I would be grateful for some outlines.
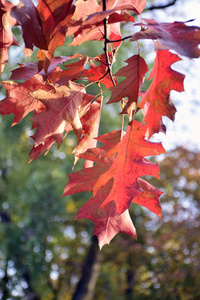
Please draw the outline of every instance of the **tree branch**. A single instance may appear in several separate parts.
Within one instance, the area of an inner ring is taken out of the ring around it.
[[[175,4],[177,0],[174,0],[166,4],[160,5],[162,4],[158,5],[153,5],[144,9],[143,12],[145,12],[151,10],[163,9],[174,5]]]
[[[115,85],[115,82],[113,78],[112,71],[112,63],[110,61],[108,50],[108,43],[109,43],[107,31],[108,20],[106,17],[103,21],[104,27],[104,50],[106,58],[107,68],[108,68],[108,72],[112,81],[113,85]],[[106,2],[106,0],[103,0],[103,11],[106,11],[107,7]]]

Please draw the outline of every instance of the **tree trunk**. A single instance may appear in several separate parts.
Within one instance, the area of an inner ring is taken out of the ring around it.
[[[128,268],[126,276],[127,280],[127,287],[125,293],[125,299],[129,300],[133,300],[134,298],[134,271],[133,260],[132,255],[129,255],[128,259],[126,260],[128,260],[129,268]]]
[[[75,292],[73,296],[72,300],[88,300],[92,299],[93,294],[97,279],[99,274],[101,262],[101,256],[98,245],[98,240],[96,236],[93,236],[91,240],[91,247],[90,245],[89,251],[83,266],[82,275],[78,284]]]

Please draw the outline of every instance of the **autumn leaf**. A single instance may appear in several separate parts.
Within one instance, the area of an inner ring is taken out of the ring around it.
[[[4,100],[0,101],[0,114],[5,115],[13,113],[14,115],[14,119],[12,125],[16,124],[30,112],[33,111],[39,112],[46,109],[45,108],[44,104],[39,101],[32,96],[32,92],[38,89],[45,91],[49,91],[53,89],[52,86],[45,83],[42,76],[39,74],[35,75],[35,76],[23,83],[18,83],[13,81],[9,81],[1,82],[6,91],[7,96]]]
[[[146,181],[140,178],[139,177],[137,183],[138,183],[141,190],[141,191],[137,196],[133,198],[132,203],[135,203],[145,207],[157,215],[161,218],[162,210],[159,199],[163,192],[157,189]]]
[[[7,61],[8,63],[8,51],[10,46],[12,45],[19,46],[17,39],[14,36],[11,29],[17,22],[16,19],[12,18],[10,14],[11,9],[15,6],[13,4],[5,0],[1,0],[0,5],[0,74],[3,72],[4,66]]]
[[[77,145],[73,152],[75,154],[73,155],[78,155],[86,150],[91,147],[91,148],[96,146],[96,144],[97,140],[93,138],[96,137],[98,132],[100,113],[100,99],[97,99],[91,104],[89,110],[84,116],[84,112],[88,110],[87,109],[86,101],[83,101],[82,106],[85,108],[79,111],[81,123],[83,127],[82,132],[83,135]],[[40,155],[45,151],[45,155],[46,155],[51,147],[56,141],[53,137],[49,137],[45,142],[44,144],[40,144],[37,146],[34,145],[32,149],[29,154],[29,159],[28,163],[30,163],[33,159],[37,160]],[[65,136],[66,136],[68,132],[73,130],[73,127],[69,124],[71,123],[66,123],[65,130]],[[93,162],[86,160],[85,163],[85,167],[93,166]],[[32,136],[33,140],[34,140],[35,136]],[[89,104],[87,100],[88,105],[89,107]]]
[[[160,127],[162,123],[162,116],[168,116],[173,122],[176,109],[172,102],[170,98],[170,93],[172,89],[179,92],[184,91],[183,82],[185,76],[179,72],[175,71],[171,68],[171,65],[176,62],[182,60],[175,54],[173,54],[167,50],[163,50],[156,52],[156,57],[154,67],[149,77],[149,80],[153,78],[151,85],[143,99],[139,105],[140,108],[146,106],[145,110],[146,110],[145,114],[144,119],[148,128],[147,134],[149,138],[155,133],[160,132]]]
[[[45,152],[45,154],[43,155],[47,155],[52,145],[56,142],[55,138],[54,138],[50,136],[50,137],[46,139],[45,143],[43,145],[42,143],[37,146],[34,145],[29,154],[29,159],[28,163],[29,163],[33,160],[37,160],[42,153]],[[73,129],[70,123],[66,123],[68,124],[65,127],[65,134],[63,138],[65,138],[68,133],[73,130]],[[30,137],[34,140],[35,138],[35,136],[34,135]],[[33,128],[37,127],[36,126],[36,124],[34,124]]]
[[[200,27],[196,26],[186,26],[184,22],[162,23],[158,23],[155,19],[150,20],[146,19],[142,19],[148,24],[146,25],[142,24],[144,23],[134,24],[137,25],[149,27],[148,28],[132,35],[131,41],[135,41],[141,39],[153,39],[158,41],[155,43],[156,51],[160,50],[171,49],[175,50],[177,53],[191,58],[196,58],[200,57],[200,49],[197,47],[200,43]]]
[[[31,78],[38,73],[38,63],[34,62],[31,62],[27,63],[19,64],[19,68],[13,70],[11,75],[10,80],[26,80]],[[66,61],[72,57],[66,57],[62,56],[60,57],[53,57],[51,60],[51,61],[47,74],[44,70],[44,69],[39,72],[43,77],[43,78],[47,78],[52,72],[57,65]]]
[[[119,131],[115,131],[96,138],[97,140],[103,143],[104,147],[89,149],[84,153],[77,154],[79,158],[91,160],[97,164],[94,167],[81,170],[70,174],[68,183],[64,191],[63,197],[69,195],[76,193],[87,191],[93,192],[100,183],[99,190],[104,189],[107,184],[114,179],[115,182],[120,175],[120,179],[127,173],[126,164],[124,164],[124,170],[121,166],[123,162],[120,162],[123,155],[119,156],[118,151],[123,152],[124,148],[122,147],[122,143],[126,144],[124,141],[120,142],[121,132]],[[130,152],[131,150],[133,158],[135,155],[134,168],[130,168],[130,176],[135,178],[135,193],[135,197],[130,199],[129,206],[131,202],[137,203],[147,208],[155,213],[159,216],[161,216],[161,209],[159,199],[161,192],[139,177],[143,175],[137,171],[148,173],[153,176],[158,177],[159,171],[157,164],[150,163],[143,157],[146,155],[155,155],[165,151],[161,144],[162,143],[155,143],[149,142],[144,139],[145,131],[146,130],[145,125],[139,125],[140,123],[136,121],[133,123],[135,127],[129,128],[131,138],[129,142]],[[101,180],[109,170],[113,168],[113,164],[115,169],[108,181],[101,182]],[[120,197],[120,191],[122,184],[121,183],[113,200],[116,204],[116,198]],[[103,201],[101,209],[109,202],[110,193]],[[129,188],[126,189],[128,194],[134,186],[129,180]],[[124,205],[125,198],[120,198],[121,201],[121,205]],[[126,133],[123,139],[130,135]],[[138,128],[140,128],[139,134],[137,132]],[[135,146],[131,148],[132,143]],[[127,162],[130,158],[126,158]],[[113,187],[109,189],[112,191]],[[125,184],[125,178],[123,183]],[[119,170],[120,174],[117,171]]]
[[[96,184],[94,185],[93,190],[94,195],[113,178],[113,185],[109,194],[102,204],[102,207],[111,201],[114,201],[116,206],[116,212],[120,214],[130,207],[132,200],[140,194],[141,190],[138,182],[138,178],[145,175],[150,175],[159,178],[159,170],[158,165],[147,160],[144,156],[151,156],[166,152],[160,143],[155,143],[145,140],[145,136],[147,127],[136,121],[133,121],[128,127],[127,131],[122,140],[112,149],[106,154],[106,158],[116,153],[118,154],[112,165],[105,173],[100,176]]]
[[[68,68],[66,69],[56,73],[52,79],[54,82],[60,85],[64,85],[68,83],[70,81],[77,80],[82,75],[84,71],[84,67],[85,67],[88,61],[88,56],[84,55],[85,56],[80,56],[80,59],[76,62],[75,62],[68,64],[64,67]]]
[[[116,27],[114,23],[124,21],[129,21],[134,22],[134,18],[123,10],[120,14],[116,12],[119,9],[115,8],[115,1],[107,1],[107,5],[108,11],[102,13],[102,4],[97,4],[96,0],[90,0],[86,1],[78,1],[75,3],[76,9],[72,19],[71,25],[68,30],[67,35],[74,34],[74,38],[72,43],[70,45],[76,46],[81,44],[84,42],[94,40],[101,40],[105,37],[103,33],[104,31],[103,19],[108,15],[108,23],[107,27],[108,35],[115,33],[116,35]],[[120,26],[118,26],[117,35],[121,38],[120,30]]]
[[[34,146],[31,150],[29,154],[29,159],[28,163],[29,163],[33,160],[37,160],[40,155],[45,151],[46,152],[45,155],[46,155],[51,147],[55,142],[55,139],[51,137],[51,138],[48,139],[44,144],[40,144],[37,146],[36,147]]]
[[[98,236],[100,249],[104,245],[109,243],[112,238],[119,232],[124,232],[136,238],[136,232],[131,220],[127,209],[121,213],[117,211],[116,203],[117,203],[116,199],[118,196],[123,203],[124,199],[120,195],[121,184],[118,188],[116,195],[110,201],[106,201],[113,189],[113,185],[115,184],[115,177],[119,176],[118,172],[113,172],[114,179],[110,177],[107,182],[103,182],[100,188],[94,196],[93,198],[87,201],[77,214],[76,218],[85,218],[94,222],[95,227],[94,234]],[[99,179],[111,169],[115,163],[120,165],[119,166],[120,171],[124,177],[125,172],[120,163],[121,156],[119,160],[117,160],[119,154],[116,154],[116,148],[121,150],[123,140],[120,142],[121,131],[116,131],[96,138],[100,141],[104,143],[104,147],[89,149],[84,153],[79,154],[79,158],[88,159],[97,163],[94,167],[84,169],[73,173],[69,176],[69,180],[64,192],[63,197],[72,194],[87,191],[92,192],[99,181]],[[138,167],[136,167],[135,171],[137,175],[135,177],[137,182],[135,190],[135,197],[130,200],[129,207],[132,202],[142,205],[158,215],[161,216],[161,207],[159,201],[159,197],[163,193],[139,177],[142,173],[137,173]],[[129,151],[138,158],[135,159],[135,165],[142,166],[141,159],[145,155],[155,155],[156,151],[165,152],[161,145],[161,144],[147,142],[149,141],[144,140],[145,129],[145,125],[142,125],[142,129],[137,137],[135,133],[140,123],[135,121],[135,127],[132,133],[132,138],[134,137],[135,146]],[[152,166],[155,172],[153,175],[158,175],[158,169],[157,165],[144,160],[144,166],[146,164],[151,168]],[[127,194],[134,188],[131,183],[127,189]],[[129,169],[133,178],[134,176],[134,170]],[[126,167],[124,163],[124,167],[126,171]],[[124,138],[128,135],[126,134]]]
[[[32,93],[32,96],[36,99],[40,100],[46,107],[45,111],[33,116],[32,121],[37,125],[37,130],[34,136],[35,146],[37,146],[42,143],[43,145],[51,136],[55,139],[59,147],[63,139],[63,135],[66,125],[70,123],[79,140],[82,134],[82,125],[80,119],[80,110],[83,115],[88,104],[93,100],[94,96],[88,95],[85,92],[85,86],[81,84],[77,84],[73,82],[69,82],[69,86],[65,86],[55,87],[55,92],[46,92],[42,90],[38,90]],[[82,105],[82,101],[86,101],[84,107]]]
[[[60,0],[60,1],[40,0],[38,2],[38,4],[37,9],[39,13],[40,18],[42,22],[42,24],[43,32],[46,38],[48,45],[52,39],[52,35],[54,31],[57,27],[57,25],[59,29],[59,24],[64,20],[67,14],[67,13],[70,9],[72,1]]]
[[[106,88],[110,88],[113,87],[113,83],[111,79],[109,74],[106,75],[107,71],[107,68],[105,54],[103,54],[94,58],[94,62],[92,59],[90,62],[90,69],[83,71],[85,72],[81,75],[84,77],[86,77],[91,81],[89,82],[94,82],[98,81],[103,84],[104,84]],[[117,80],[115,76],[113,76],[114,81],[117,82]],[[109,56],[111,55],[109,52]],[[96,61],[96,65],[95,63]]]
[[[128,234],[136,238],[136,231],[129,214],[128,209],[121,214],[116,214],[116,209],[114,201],[107,204],[104,208],[100,209],[101,204],[105,198],[106,198],[110,191],[110,185],[106,188],[100,190],[92,199],[88,200],[78,212],[76,216],[77,220],[82,218],[91,220],[95,226],[93,234],[97,236],[99,241],[100,250],[105,244],[109,244],[112,239],[113,239],[115,235],[121,232]]]
[[[146,0],[129,0],[128,3],[134,6],[137,10],[137,12],[135,13],[141,14],[143,10],[146,5]],[[127,3],[127,0],[117,0],[117,4],[116,5],[120,4]]]
[[[88,191],[92,192],[94,184],[96,183],[98,179],[101,174],[108,170],[114,161],[112,156],[105,159],[106,153],[120,141],[121,135],[121,131],[116,130],[116,131],[111,132],[98,137],[96,140],[104,144],[102,147],[89,149],[85,153],[80,152],[75,154],[80,158],[91,161],[96,163],[96,165],[90,168],[85,168],[79,171],[73,173],[69,175],[69,180],[63,194],[63,197],[77,193]]]
[[[86,202],[84,206],[78,211],[76,218],[85,218],[93,221],[95,225],[95,229],[93,234],[97,235],[99,242],[100,249],[104,245],[109,243],[112,238],[120,231],[131,235],[136,238],[136,233],[128,212],[124,212],[121,216],[115,214],[116,210],[114,202],[107,204],[103,209],[99,207],[107,196],[110,190],[110,181],[106,187],[102,188],[97,194],[96,196]],[[79,154],[79,158],[88,159],[97,163],[94,167],[86,168],[79,171],[73,173],[69,175],[69,180],[67,185],[64,191],[63,197],[76,193],[87,191],[91,191],[92,193],[92,188],[97,181],[100,175],[104,173],[113,163],[113,159],[109,158],[105,160],[104,157],[108,150],[118,143],[120,139],[121,133],[120,131],[115,131],[108,134],[98,137],[97,140],[104,142],[104,146],[99,148],[90,149],[83,153]]]
[[[98,4],[96,0],[79,0],[74,3],[75,9],[75,11],[72,17],[72,19],[70,23],[70,26],[68,30],[67,35],[72,35],[73,33],[75,37],[79,34],[81,33],[82,29],[80,31],[80,29],[84,24],[89,15],[93,14],[94,13],[101,12],[102,10],[102,4]],[[114,4],[114,2],[112,1],[108,1],[109,4],[108,5],[112,7]]]
[[[101,104],[102,99],[98,98],[91,104],[90,108],[86,114],[81,118],[81,122],[83,127],[83,135],[77,145],[73,152],[76,158],[75,162],[77,161],[78,157],[79,154],[85,152],[87,149],[96,147],[97,141],[95,138],[97,138],[98,134],[100,120]],[[93,166],[93,162],[89,160],[85,160],[84,168],[85,167],[91,167]]]
[[[39,0],[37,7],[42,24],[42,29],[47,42],[48,47],[48,51],[39,50],[37,57],[39,58],[39,72],[43,67],[47,73],[50,61],[56,48],[63,45],[65,40],[65,36],[68,29],[69,23],[74,12],[75,6],[72,4],[73,0],[61,0],[57,1],[45,0]]]
[[[136,1],[132,0],[133,1],[127,2],[120,1],[115,5],[110,10],[108,6],[107,10],[93,13],[89,15],[88,16],[84,23],[83,28],[93,25],[98,24],[100,24],[103,20],[104,19],[111,15],[112,13],[123,10],[130,10],[136,13],[136,14],[140,14],[140,9],[137,8],[137,4],[140,2],[137,0]]]
[[[127,78],[126,79],[115,86],[111,88],[112,93],[111,97],[107,103],[112,103],[120,101],[124,97],[128,97],[129,99],[127,103],[122,112],[123,113],[127,113],[130,117],[132,116],[132,112],[135,107],[137,103],[140,89],[143,83],[144,78],[144,74],[148,71],[148,68],[144,60],[141,56],[137,55],[133,55],[135,56],[130,57],[126,62],[128,65],[120,69],[115,75],[116,76],[124,76]]]
[[[85,0],[80,0],[75,2],[75,11],[72,17],[71,23],[66,34],[69,36],[74,35],[73,41],[70,45],[76,46],[81,44],[86,41],[95,40],[101,40],[103,37],[103,24],[100,25],[102,26],[88,26],[85,28],[83,28],[85,22],[88,16],[94,12],[100,12],[102,9],[102,5],[99,5],[96,0],[91,0],[83,1]]]
[[[41,22],[37,9],[31,0],[20,0],[19,4],[11,9],[11,16],[13,17],[21,24],[23,33],[23,38],[25,43],[25,47],[29,49],[33,50],[33,45],[41,49],[45,49],[46,50],[48,49],[47,42],[42,30]]]

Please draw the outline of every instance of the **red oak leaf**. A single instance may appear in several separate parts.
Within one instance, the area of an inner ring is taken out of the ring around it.
[[[138,181],[137,181],[141,190],[141,191],[137,196],[133,198],[132,203],[135,203],[145,207],[151,211],[156,214],[161,218],[161,215],[162,211],[159,199],[163,192],[162,192],[144,180],[140,178],[138,178]]]
[[[104,19],[109,16],[113,13],[117,11],[124,10],[129,10],[133,11],[137,14],[140,14],[140,12],[137,8],[137,6],[133,3],[135,2],[139,2],[137,1],[132,0],[131,3],[126,2],[124,3],[123,4],[121,0],[120,3],[116,5],[112,8],[105,11],[102,11],[90,14],[85,21],[83,25],[83,28],[90,27],[88,26],[95,25],[99,25],[103,20]]]
[[[144,74],[148,71],[148,68],[144,60],[141,56],[137,55],[135,55],[126,60],[126,62],[128,65],[119,70],[115,75],[116,76],[124,76],[127,78],[126,79],[115,86],[111,88],[112,94],[111,98],[110,99],[107,103],[112,103],[120,101],[124,97],[128,97],[129,99],[127,103],[122,112],[123,113],[127,113],[130,117],[132,116],[132,112],[135,107],[137,103],[140,89],[143,83],[144,78]]]
[[[200,49],[197,47],[200,43],[200,27],[194,26],[186,26],[184,22],[162,23],[158,23],[155,19],[150,20],[146,19],[142,19],[147,23],[148,30],[143,30],[137,33],[133,34],[131,41],[135,41],[141,39],[154,39],[158,41],[155,44],[156,50],[160,50],[171,49],[175,50],[179,54],[192,58],[196,58],[200,57]],[[140,25],[144,27],[144,23],[137,24],[135,25]]]
[[[151,85],[143,99],[139,105],[140,108],[147,104],[147,110],[144,117],[144,121],[148,128],[147,134],[149,138],[155,133],[159,132],[160,130],[162,116],[166,116],[172,120],[174,120],[174,117],[176,110],[170,98],[170,91],[174,90],[179,92],[184,91],[183,82],[185,76],[178,72],[173,70],[170,66],[174,63],[181,60],[176,54],[173,54],[167,50],[164,50],[156,52],[156,57],[154,67],[150,75],[149,79],[153,79]]]
[[[81,44],[86,41],[95,40],[101,40],[103,37],[103,24],[100,28],[99,26],[95,27],[90,26],[85,29],[82,28],[84,23],[88,16],[94,12],[102,11],[102,5],[99,5],[96,0],[91,0],[83,1],[85,0],[81,0],[76,2],[75,3],[75,11],[72,17],[71,26],[68,28],[67,35],[71,36],[73,33],[74,37],[73,41],[70,45],[76,46]]]
[[[82,75],[83,77],[87,77],[90,81],[90,82],[94,82],[98,81],[105,85],[106,88],[110,88],[113,87],[113,84],[109,74],[106,75],[107,71],[106,61],[105,54],[102,54],[102,55],[95,57],[94,62],[92,60],[90,63],[90,69],[86,70],[85,71]],[[99,65],[95,64],[95,62],[99,63]],[[113,77],[115,81],[116,81],[116,77]],[[110,53],[109,54],[110,56]]]
[[[16,6],[12,8],[11,15],[12,16],[21,24],[23,33],[23,38],[25,43],[25,47],[29,49],[33,50],[33,45],[41,49],[45,49],[46,50],[48,49],[47,44],[47,42],[42,30],[41,22],[37,9],[31,0],[20,0],[19,4]]]
[[[18,83],[11,81],[1,82],[6,91],[7,96],[4,100],[0,101],[0,114],[5,115],[9,114],[14,113],[14,120],[12,126],[16,124],[30,112],[33,111],[39,112],[46,109],[42,103],[32,96],[32,92],[35,90],[40,89],[44,91],[48,91],[53,89],[52,86],[45,83],[42,76],[39,74],[35,75],[35,76],[23,83]]]
[[[45,151],[45,154],[43,155],[47,155],[51,147],[56,141],[53,137],[49,137],[45,142],[44,144],[40,144],[37,146],[33,146],[29,154],[29,159],[28,163],[30,163],[33,159],[37,160],[41,154]],[[65,134],[64,138],[66,136],[68,132],[73,130],[73,129],[69,122],[65,127]],[[34,141],[34,136],[32,136],[31,137]]]
[[[81,153],[85,152],[87,149],[91,148],[96,147],[97,140],[95,139],[98,135],[99,125],[100,121],[101,103],[101,98],[99,98],[92,103],[89,110],[88,111],[81,119],[81,121],[83,128],[84,135],[83,136],[78,143],[76,147],[73,152],[76,157]],[[93,166],[93,162],[89,160],[86,160],[84,166],[87,167],[91,167]]]
[[[77,152],[73,151],[75,155],[80,153],[84,151],[90,147],[95,147],[96,143],[96,140],[91,138],[92,137],[96,137],[97,135],[98,120],[100,117],[100,105],[99,100],[97,100],[91,104],[91,106],[87,99],[83,99],[82,108],[79,112],[80,118],[83,128],[84,135],[83,136],[75,149]],[[39,144],[38,146],[34,146],[30,152],[29,155],[29,159],[28,163],[30,163],[33,159],[37,160],[40,155],[45,151],[45,155],[46,155],[51,147],[56,141],[53,137],[49,137],[44,144]],[[72,126],[68,122],[65,127],[65,136],[66,136],[68,132],[73,130]],[[87,167],[91,166],[91,161],[86,160],[85,163],[85,167]],[[85,116],[84,113],[88,110],[88,112]],[[88,106],[90,105],[89,111],[87,106]],[[34,139],[34,136],[31,137]]]
[[[55,139],[51,137],[52,138],[50,138],[43,144],[41,144],[36,147],[34,146],[30,152],[29,155],[29,159],[28,163],[30,163],[33,159],[37,160],[40,155],[45,151],[46,151],[45,155],[46,155],[51,147],[55,142]]]
[[[146,0],[129,0],[128,3],[132,5],[137,9],[137,13],[140,14],[141,14],[146,4]],[[117,1],[116,5],[120,4],[127,3],[127,0],[117,0]]]
[[[48,47],[48,51],[46,52],[40,50],[37,55],[39,59],[39,71],[44,67],[46,72],[50,63],[50,60],[56,48],[63,45],[65,40],[65,36],[68,29],[69,23],[74,12],[75,6],[72,4],[73,0],[61,0],[57,1],[45,0],[39,0],[37,8],[39,13],[40,18],[42,22],[42,26],[43,32],[47,41]]]
[[[119,142],[121,137],[121,131],[115,131],[108,133],[101,136],[95,139],[105,144],[104,146],[99,148],[88,149],[85,153],[78,153],[77,156],[82,159],[89,160],[96,163],[96,165],[90,168],[85,168],[79,171],[73,173],[69,175],[69,180],[67,185],[64,191],[63,197],[77,193],[88,191],[92,192],[94,184],[96,183],[100,175],[107,171],[113,163],[113,157],[104,158],[107,152]]]
[[[21,68],[18,68],[12,71],[12,75],[10,78],[10,80],[26,80],[31,78],[38,73],[38,67],[38,63],[34,62],[31,62],[27,63],[19,64],[19,67]],[[42,69],[39,73],[40,74],[44,77],[48,77],[57,65],[63,62],[65,62],[72,57],[67,57],[61,56],[63,57],[53,57],[51,60],[51,62],[47,73],[43,70]]]
[[[37,125],[37,130],[34,136],[35,146],[37,146],[42,143],[43,145],[51,136],[55,139],[59,147],[62,142],[63,138],[63,133],[65,129],[69,122],[70,123],[79,140],[82,133],[82,125],[80,120],[80,116],[82,116],[89,107],[87,106],[93,101],[94,96],[85,94],[85,86],[81,84],[77,84],[73,82],[69,82],[69,86],[65,86],[55,87],[55,92],[52,93],[41,90],[36,91],[32,93],[32,96],[41,101],[46,107],[45,111],[33,116],[32,121]],[[84,106],[82,105],[85,100]]]
[[[97,140],[105,144],[103,147],[90,149],[83,153],[77,154],[81,158],[91,160],[97,164],[93,167],[78,171],[69,175],[69,181],[65,189],[63,196],[86,191],[93,191],[101,176],[113,167],[114,162],[117,160],[116,155],[118,148],[122,149],[122,142],[119,143],[121,135],[121,131],[115,131],[108,134],[98,137]],[[132,156],[135,156],[135,164],[139,166],[135,170],[137,183],[135,186],[137,187],[136,196],[131,198],[132,202],[140,204],[146,207],[160,216],[161,214],[159,199],[161,192],[159,191],[142,179],[138,178],[146,170],[141,170],[137,175],[137,170],[139,170],[141,165],[150,170],[146,173],[158,177],[158,168],[156,164],[153,164],[142,158],[146,155],[154,155],[165,151],[164,150],[160,143],[153,143],[149,142],[144,139],[145,130],[145,125],[141,125],[139,133],[137,135],[137,127],[141,123],[134,121],[135,129],[129,127],[131,137],[129,146],[131,152],[133,152]],[[118,157],[119,169],[123,176],[126,170],[120,169],[121,165],[120,160],[123,157]],[[113,173],[114,180],[120,174],[116,173]],[[120,195],[120,188],[117,192],[117,196]],[[130,148],[134,140],[134,147]],[[102,189],[106,186],[102,184]],[[132,171],[134,177],[134,168]],[[127,137],[127,133],[123,138]],[[153,170],[149,169],[153,166]],[[131,191],[132,185],[129,188]],[[104,200],[103,204],[106,205]],[[112,181],[112,178],[108,179]]]
[[[122,232],[130,235],[136,238],[136,231],[129,214],[128,209],[121,214],[116,214],[116,209],[114,201],[110,202],[102,209],[100,209],[101,204],[110,192],[111,184],[107,188],[101,189],[93,198],[86,202],[83,206],[78,212],[76,217],[77,219],[84,218],[93,221],[95,228],[93,234],[97,236],[99,241],[100,250],[105,244],[109,244],[114,237],[117,233]]]
[[[110,201],[106,203],[105,199],[108,199],[115,183],[115,177],[122,176],[117,173],[113,173],[114,180],[112,177],[102,185],[93,198],[86,202],[82,208],[79,211],[76,218],[85,218],[93,221],[95,226],[94,233],[98,237],[100,248],[109,243],[114,236],[119,232],[123,232],[136,238],[136,232],[131,220],[127,209],[120,213],[118,213],[116,205],[116,198],[121,196],[120,194],[121,184],[119,187],[114,198]],[[119,152],[122,146],[122,142],[120,142],[121,133],[119,130],[96,138],[100,141],[104,143],[104,147],[90,149],[78,156],[81,158],[88,159],[97,163],[94,167],[84,169],[73,173],[69,176],[69,180],[64,192],[63,197],[72,194],[87,191],[92,192],[96,184],[98,184],[100,178],[112,168],[118,158],[119,153],[115,154],[117,150]],[[130,151],[129,155],[135,156],[135,164],[143,167],[141,163],[142,158],[146,155],[155,155],[155,151],[164,152],[161,144],[147,142],[149,141],[144,140],[145,126],[135,121],[132,130],[132,137],[131,142],[129,146],[134,145]],[[161,209],[159,201],[159,198],[162,193],[142,179],[138,178],[144,172],[139,172],[135,177],[137,181],[135,197],[131,198],[132,202],[142,205],[158,215],[161,216]],[[158,169],[156,165],[145,160],[143,165],[147,164],[151,168],[152,166],[154,170],[149,172],[152,174],[158,176]],[[127,194],[133,188],[131,183],[131,186],[127,187]],[[137,135],[136,131],[142,126],[142,130]],[[119,168],[121,172],[124,176],[124,172],[120,165]],[[131,171],[134,178],[134,170]],[[135,171],[140,169],[136,166]],[[116,162],[120,164],[120,163],[120,159]],[[124,167],[126,171],[126,166],[124,163]],[[124,138],[128,135],[126,134]]]
[[[53,82],[58,84],[60,85],[64,85],[68,83],[70,81],[76,80],[81,76],[84,71],[84,67],[85,67],[88,61],[88,56],[84,55],[83,58],[81,55],[79,61],[72,63],[68,64],[64,67],[68,68],[65,70],[61,70],[61,71],[56,73],[54,77],[52,78]]]
[[[0,74],[3,72],[4,66],[7,61],[8,63],[8,51],[10,46],[13,45],[19,46],[18,42],[14,36],[11,30],[12,26],[16,25],[16,19],[12,18],[10,14],[10,12],[14,5],[11,3],[7,1],[3,0],[1,0],[0,5]]]
[[[122,21],[129,22],[135,22],[134,18],[128,13],[125,11],[121,11],[121,13],[120,14],[116,12],[111,14],[108,19],[108,24],[110,24],[110,27],[108,27],[108,29],[110,28],[109,32],[110,32],[110,36],[109,39],[113,42],[110,46],[112,50],[113,52],[113,50],[121,45],[122,41],[120,41],[122,38],[121,33],[121,29],[120,22],[124,22]],[[116,41],[119,40],[118,42],[114,42],[112,41]]]
[[[75,34],[75,36],[78,35],[80,32],[79,32],[80,27],[82,27],[89,15],[93,14],[95,12],[96,13],[96,12],[101,12],[102,11],[102,4],[101,5],[97,3],[97,1],[96,0],[79,0],[79,1],[77,1],[74,3],[74,6],[75,6],[75,11],[74,14],[73,14],[71,22],[70,22],[71,24],[70,24],[71,26],[69,28],[67,33],[67,35]],[[109,4],[108,4],[110,8],[110,5],[112,6],[113,5],[113,3],[112,4],[110,4],[111,1],[108,1]],[[76,32],[79,32],[79,33],[75,34]]]
[[[79,45],[84,42],[92,40],[102,40],[104,36],[103,32],[104,32],[103,20],[106,16],[110,16],[108,19],[108,23],[107,30],[109,36],[113,31],[116,35],[116,27],[112,23],[124,21],[134,21],[134,18],[128,14],[124,12],[120,14],[115,12],[119,9],[114,7],[116,1],[107,1],[107,7],[109,10],[105,12],[102,12],[102,4],[99,5],[95,0],[90,0],[86,1],[79,1],[75,3],[76,9],[73,18],[74,22],[72,22],[67,34],[68,35],[74,34],[74,41],[70,44],[74,46]],[[118,35],[121,39],[120,28],[118,25]],[[124,6],[124,4],[121,5]]]
[[[116,212],[120,214],[130,207],[131,201],[141,193],[141,189],[138,182],[138,178],[145,175],[150,175],[159,178],[159,169],[157,164],[149,162],[145,157],[155,155],[166,152],[160,143],[153,143],[144,139],[146,133],[147,127],[136,121],[133,121],[128,127],[127,131],[122,140],[112,149],[106,154],[106,158],[116,153],[118,154],[112,165],[108,170],[108,171],[101,175],[93,188],[94,195],[113,178],[113,185],[109,194],[102,204],[102,207],[111,201],[114,201],[116,206]]]

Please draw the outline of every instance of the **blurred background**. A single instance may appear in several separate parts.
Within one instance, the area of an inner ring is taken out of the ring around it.
[[[77,211],[90,196],[88,193],[78,194],[60,199],[67,181],[67,174],[71,173],[74,158],[72,152],[76,144],[76,137],[72,134],[68,134],[58,151],[54,145],[47,155],[27,165],[28,155],[32,147],[30,115],[15,126],[11,128],[13,116],[0,117],[0,299],[5,300],[82,300],[96,299],[101,300],[109,299],[122,300],[134,299],[191,300],[200,299],[200,242],[199,238],[200,208],[200,155],[199,112],[200,95],[199,91],[200,71],[200,61],[183,58],[184,62],[174,65],[176,69],[186,74],[185,87],[186,92],[179,94],[172,91],[172,99],[178,110],[175,123],[167,120],[167,135],[157,135],[156,139],[163,141],[168,153],[157,158],[161,171],[161,181],[153,178],[146,179],[164,192],[161,198],[163,213],[162,220],[146,209],[134,204],[131,208],[131,216],[137,231],[138,241],[127,235],[119,234],[113,239],[110,245],[105,246],[99,251],[96,237],[92,237],[93,223],[87,220],[74,220]],[[200,25],[200,20],[197,15],[200,10],[200,2],[187,0],[161,1],[149,1],[143,17],[154,18],[160,22],[183,21],[196,18],[195,25]],[[10,63],[6,65],[1,81],[9,78],[13,69],[17,67],[17,63],[24,61],[23,49],[20,28],[16,27],[13,31],[22,48],[12,46],[10,50]],[[101,124],[101,134],[120,128],[120,118],[115,119],[121,107],[104,106]],[[78,51],[92,56],[102,54],[102,45],[99,41],[92,43],[85,43],[79,47],[60,47],[56,51],[55,56],[72,54]],[[119,50],[115,70],[119,69],[125,60],[136,51],[132,43],[127,40]],[[141,43],[141,53],[151,68],[154,58],[152,43]],[[123,37],[132,30],[131,25],[127,24],[123,29]],[[154,8],[155,4],[161,6],[167,3],[174,4],[165,8]],[[1,99],[5,98],[5,92],[1,86]],[[81,167],[81,161],[74,170]]]

